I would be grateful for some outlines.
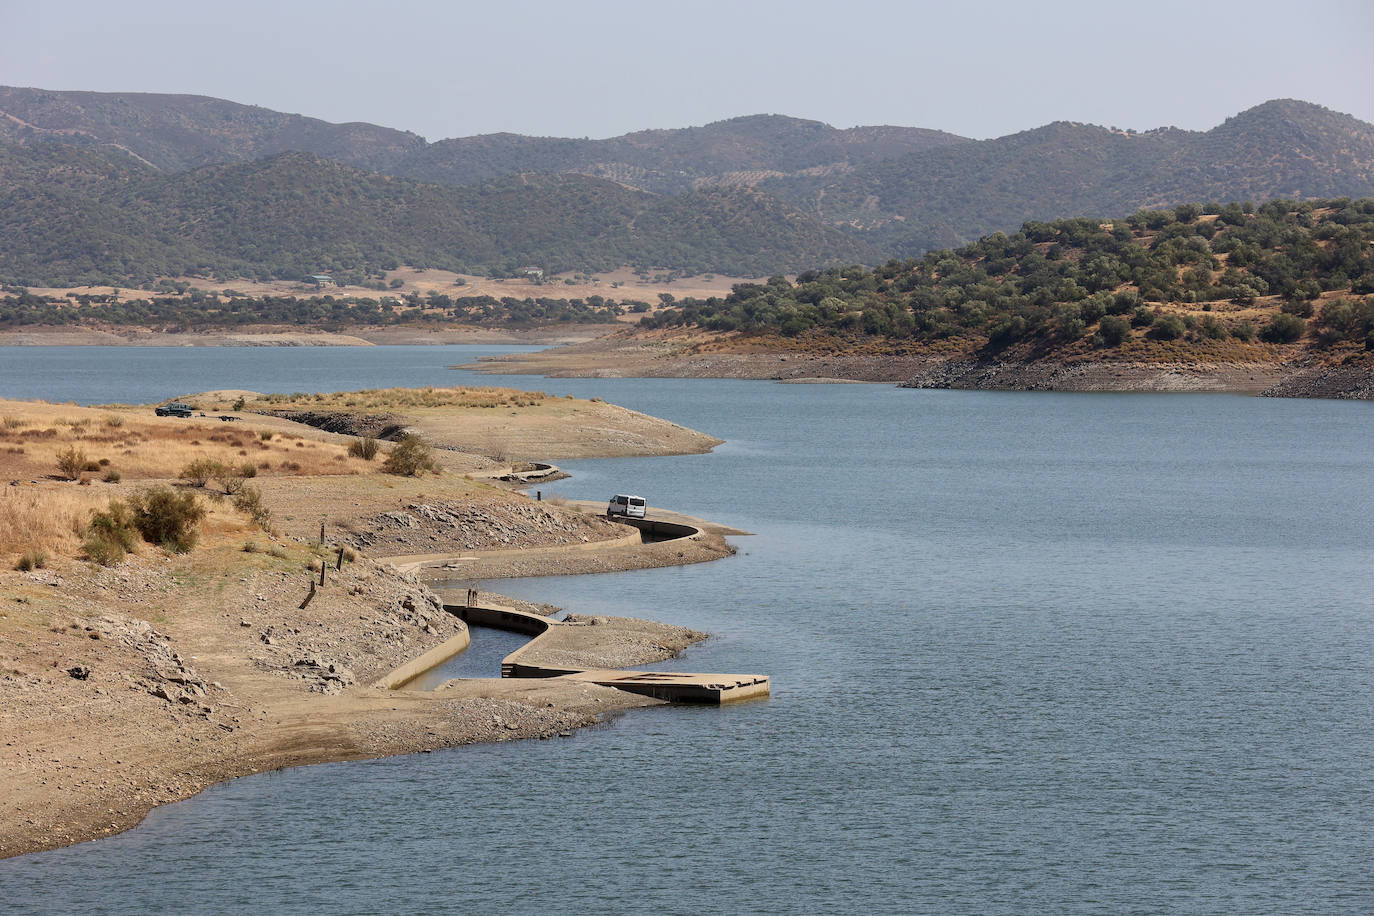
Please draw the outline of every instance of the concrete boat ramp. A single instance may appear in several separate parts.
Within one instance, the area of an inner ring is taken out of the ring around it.
[[[507,609],[445,603],[444,609],[471,624],[531,635],[532,639],[503,660],[500,672],[503,678],[561,678],[593,683],[671,702],[719,705],[769,696],[770,680],[766,675],[748,674],[701,674],[610,669],[585,669],[555,666],[527,660],[536,650],[540,638],[565,624],[536,614]]]
[[[565,676],[570,679],[590,682],[671,702],[721,705],[727,703],[769,696],[769,677],[761,675],[694,674],[669,672],[646,672],[615,670],[587,671]]]

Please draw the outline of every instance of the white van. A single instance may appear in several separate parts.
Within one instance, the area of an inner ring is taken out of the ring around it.
[[[621,516],[631,518],[645,518],[646,510],[646,502],[644,497],[618,494],[610,498],[606,512],[607,517]]]

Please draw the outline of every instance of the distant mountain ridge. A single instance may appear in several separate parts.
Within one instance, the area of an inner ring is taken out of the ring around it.
[[[1185,202],[1317,198],[1374,195],[1374,126],[1311,103],[1277,99],[1250,109],[1203,133],[1168,127],[1138,134],[1064,121],[1004,137],[896,157],[859,166],[848,174],[822,179],[764,182],[759,186],[828,223],[849,225],[892,254],[911,257],[929,249],[961,244],[995,231],[1010,231],[1029,220],[1049,220],[1066,217],[1122,215],[1143,207],[1173,206]]]
[[[674,130],[647,130],[605,140],[581,140],[527,137],[513,134],[496,134],[439,141],[417,150],[390,167],[393,174],[446,184],[468,184],[516,171],[570,171],[613,180],[659,193],[673,193],[706,183],[753,184],[767,173],[777,178],[810,170],[841,171],[877,160],[968,142],[965,138],[934,130],[899,127],[862,127],[840,130],[820,122],[775,115],[754,115]]]
[[[202,96],[143,93],[109,93],[0,87],[0,143],[58,142],[120,149],[160,171],[181,172],[207,165],[263,158],[289,151],[304,151],[359,167],[379,169],[424,145],[424,139],[415,134],[363,123],[338,124]]]
[[[164,172],[182,172],[203,166],[259,159],[289,151],[299,151],[398,176],[462,187],[505,175],[529,172],[577,172],[659,192],[674,192],[733,173],[763,171],[787,173],[815,168],[838,167],[969,141],[941,131],[901,127],[834,128],[820,122],[775,115],[746,116],[688,128],[642,131],[604,140],[534,137],[502,133],[428,142],[415,134],[363,123],[332,124],[312,118],[202,96],[141,93],[103,93],[0,87],[0,143],[60,142],[117,148]]]
[[[1191,202],[1374,196],[1374,127],[1353,117],[1293,99],[1265,102],[1206,132],[1167,128],[1135,133],[1063,121],[993,140],[974,141],[936,130],[901,127],[834,128],[819,122],[776,115],[752,115],[690,128],[642,131],[601,141],[495,134],[429,142],[414,134],[368,124],[337,124],[201,96],[51,91],[0,86],[0,278],[142,275],[159,263],[272,273],[314,264],[314,269],[371,270],[398,259],[500,272],[524,261],[551,270],[616,266],[763,275],[912,256],[1037,221],[1076,216],[1111,218],[1139,209]],[[342,172],[325,169],[325,160],[349,167]]]

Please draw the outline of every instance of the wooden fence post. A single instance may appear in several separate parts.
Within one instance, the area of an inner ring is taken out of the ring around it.
[[[316,594],[316,586],[312,575],[309,581],[309,592],[298,608],[304,610]]]

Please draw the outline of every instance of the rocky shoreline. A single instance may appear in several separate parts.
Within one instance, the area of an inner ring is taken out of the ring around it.
[[[171,614],[170,607],[202,601],[171,586],[164,562],[138,559],[115,570],[73,570],[64,577],[40,570],[25,576],[30,591],[45,591],[70,609],[65,622],[48,629],[0,674],[0,772],[7,790],[0,802],[0,859],[106,836],[136,826],[153,807],[189,797],[215,782],[279,767],[417,752],[477,742],[563,737],[625,709],[659,703],[609,688],[579,683],[482,679],[447,682],[438,693],[381,687],[388,672],[467,631],[465,625],[414,575],[363,558],[328,573],[328,582],[303,609],[304,577],[280,572],[273,563],[251,575],[229,574],[215,584],[217,614],[193,617]],[[597,617],[588,641],[568,658],[585,667],[644,664],[672,655],[706,635],[658,623]],[[105,610],[107,600],[134,605],[168,620],[160,625]],[[500,605],[500,596],[483,595],[483,601]]]
[[[596,339],[531,353],[514,354],[464,366],[482,372],[570,377],[736,378],[802,383],[847,382],[893,383],[905,388],[1011,391],[1110,392],[1218,392],[1280,397],[1374,399],[1374,355],[1356,349],[1317,355],[1301,354],[1256,361],[1194,358],[1146,359],[1078,357],[1073,359],[1017,358],[1013,355],[973,356],[926,351],[876,352],[779,348],[726,339],[720,335],[661,333]]]
[[[994,360],[951,361],[928,368],[901,382],[899,387],[921,389],[948,389],[1006,391],[1115,392],[1222,392],[1258,394],[1277,383],[1282,377],[1281,371],[1272,366],[1259,364],[1170,365],[1106,361],[1091,361],[1075,363],[1005,362]]]

